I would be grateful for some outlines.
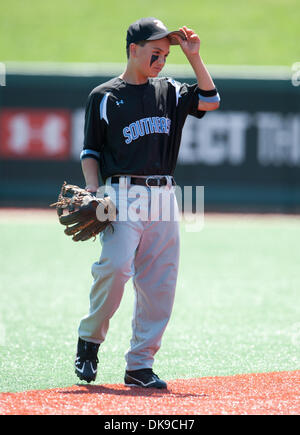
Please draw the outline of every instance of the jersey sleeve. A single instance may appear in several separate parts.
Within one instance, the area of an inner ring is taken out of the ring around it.
[[[87,102],[85,112],[84,135],[84,140],[83,149],[80,156],[81,160],[88,157],[93,158],[99,161],[100,157],[100,154],[103,149],[105,138],[105,126],[103,122],[100,118],[100,104],[103,97],[101,94],[92,92],[89,96]]]
[[[187,115],[191,115],[199,119],[200,119],[205,115],[205,111],[198,110],[199,98],[199,89],[197,84],[189,85],[185,83],[180,85],[180,89],[179,94],[180,96],[178,105],[180,110],[187,111]]]
[[[174,88],[176,95],[176,102],[177,110],[181,116],[186,117],[187,115],[191,115],[199,119],[205,115],[205,111],[198,110],[199,96],[199,89],[197,84],[190,85],[185,83],[178,82],[173,79],[168,79],[168,81]]]

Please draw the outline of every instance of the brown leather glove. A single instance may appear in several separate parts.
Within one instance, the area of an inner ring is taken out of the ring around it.
[[[61,224],[66,226],[65,233],[75,241],[85,241],[92,237],[96,238],[96,235],[105,230],[108,226],[112,226],[111,222],[116,220],[117,211],[115,206],[109,196],[102,198],[98,198],[91,193],[75,185],[68,184],[64,182],[58,197],[58,201],[50,205],[50,207],[56,207],[57,213]]]

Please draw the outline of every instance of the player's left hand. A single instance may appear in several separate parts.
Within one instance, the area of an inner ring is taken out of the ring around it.
[[[200,46],[200,39],[198,35],[191,29],[190,29],[185,26],[184,26],[178,30],[182,31],[185,35],[187,40],[183,40],[179,37],[177,37],[177,39],[183,51],[187,57],[199,54]]]

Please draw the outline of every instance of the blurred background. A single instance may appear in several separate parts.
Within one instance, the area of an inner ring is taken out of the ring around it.
[[[300,49],[299,39],[300,5],[296,0],[254,0],[250,2],[193,0],[185,3],[178,0],[153,0],[148,3],[135,0],[130,2],[94,0],[54,0],[47,2],[40,0],[0,0],[0,206],[44,207],[55,201],[58,190],[65,179],[72,184],[84,185],[79,159],[83,138],[84,110],[88,94],[96,86],[121,73],[126,65],[125,39],[128,26],[140,17],[154,16],[162,20],[171,31],[186,25],[198,33],[201,40],[201,54],[215,82],[221,96],[221,108],[217,111],[209,114],[201,121],[188,117],[184,130],[176,174],[177,183],[181,186],[204,186],[206,211],[240,211],[298,213],[300,209]],[[195,82],[192,70],[179,47],[173,47],[163,74],[188,83]]]

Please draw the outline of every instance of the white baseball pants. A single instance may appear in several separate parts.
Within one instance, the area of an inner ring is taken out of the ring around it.
[[[102,343],[105,339],[109,326],[109,321],[120,305],[126,283],[132,276],[135,293],[135,303],[132,322],[132,336],[129,349],[126,354],[127,370],[137,370],[143,368],[152,368],[154,357],[161,345],[162,337],[170,317],[173,305],[178,270],[179,256],[179,229],[178,208],[173,186],[147,188],[128,184],[129,177],[122,177],[119,184],[111,184],[116,193],[115,202],[119,212],[117,221],[113,223],[114,232],[108,227],[100,236],[102,248],[100,259],[92,265],[92,275],[94,279],[90,293],[90,312],[81,320],[79,328],[79,337],[84,340],[96,343]],[[154,198],[158,191],[163,192],[170,200],[162,200],[159,208],[153,206]]]

